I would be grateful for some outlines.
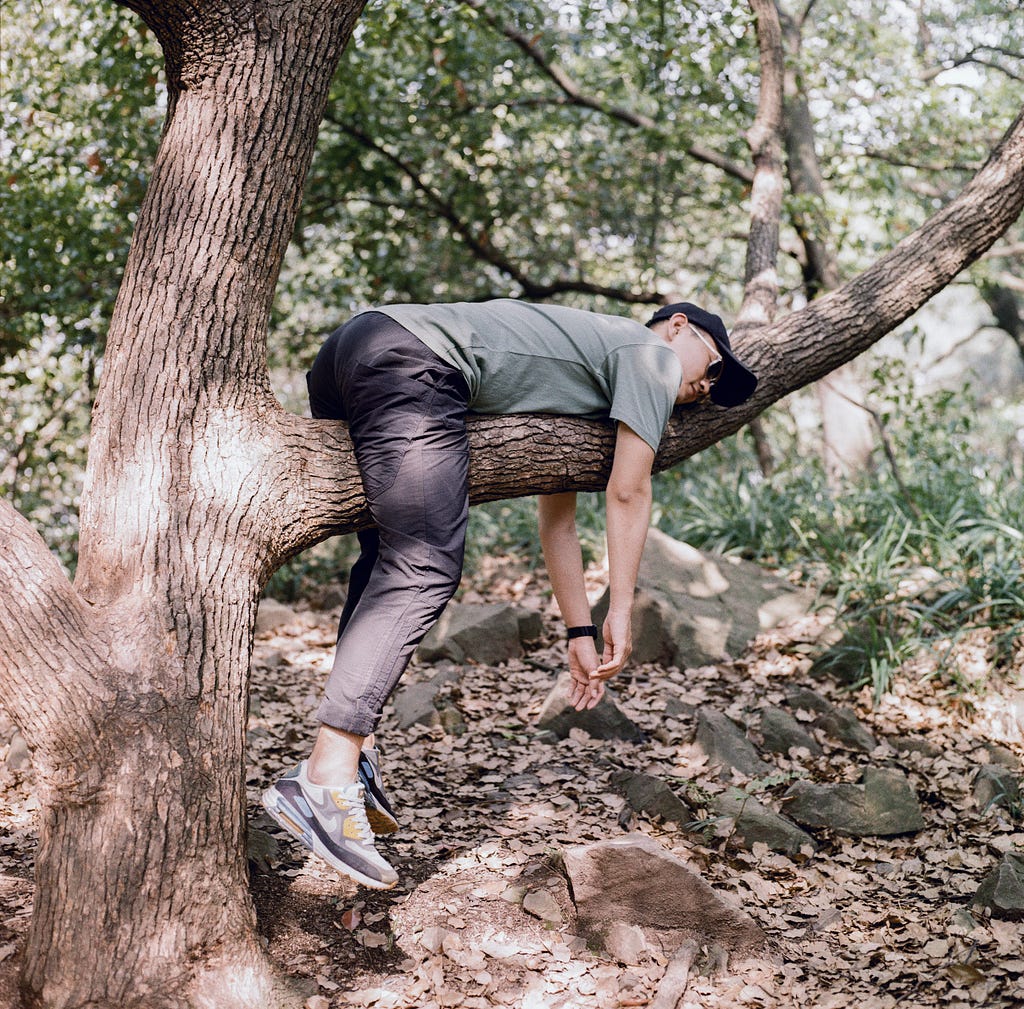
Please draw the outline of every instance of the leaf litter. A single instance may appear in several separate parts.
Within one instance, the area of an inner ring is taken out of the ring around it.
[[[557,862],[560,849],[640,830],[656,839],[745,909],[772,939],[766,955],[714,971],[715,952],[706,950],[676,1009],[720,1007],[998,1008],[1024,1005],[1024,925],[994,918],[969,904],[980,881],[1004,852],[1024,848],[1020,809],[978,808],[972,797],[973,775],[998,750],[1021,760],[1020,740],[992,733],[991,703],[965,704],[936,677],[902,678],[878,707],[872,707],[869,688],[851,694],[810,675],[812,655],[827,622],[813,614],[759,638],[736,660],[692,670],[636,665],[614,681],[617,704],[649,737],[644,743],[595,740],[577,729],[560,742],[538,733],[533,723],[565,657],[560,625],[538,580],[522,571],[465,594],[475,601],[513,600],[545,614],[545,637],[526,657],[497,666],[466,664],[460,679],[442,688],[442,701],[459,712],[453,731],[420,725],[399,731],[385,712],[380,740],[387,786],[401,817],[402,830],[378,843],[402,876],[398,888],[382,893],[357,888],[280,835],[258,805],[260,791],[308,752],[315,728],[313,714],[331,662],[336,613],[303,612],[255,641],[247,780],[253,855],[252,890],[264,943],[279,969],[306,984],[308,1009],[365,1006],[381,1009],[639,1007],[654,1003],[671,958],[655,943],[641,950],[633,963],[619,963],[572,931],[576,917]],[[628,810],[610,779],[622,767],[661,777],[682,794],[710,797],[743,783],[774,809],[792,779],[854,783],[871,763],[897,767],[907,775],[921,802],[927,828],[911,836],[848,838],[817,830],[818,852],[786,857],[757,842],[748,851],[738,846],[730,823],[708,812],[681,826]],[[708,705],[746,725],[799,686],[853,707],[881,745],[870,756],[841,747],[796,713],[824,750],[819,757],[799,749],[770,759],[779,772],[753,783],[734,772],[727,780],[692,746],[697,710]],[[15,728],[0,710],[0,1005],[16,1006],[16,974],[30,913],[37,810],[32,769],[5,764]],[[414,660],[404,682],[429,679],[435,670]],[[891,741],[910,738],[920,748],[895,747]]]

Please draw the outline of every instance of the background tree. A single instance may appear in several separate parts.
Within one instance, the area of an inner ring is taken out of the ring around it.
[[[225,1],[210,5],[132,3],[161,42],[167,64],[167,119],[111,321],[93,421],[82,507],[79,560],[72,585],[29,522],[0,502],[0,697],[29,740],[44,787],[35,908],[26,957],[25,988],[31,1004],[71,1006],[260,1006],[275,1003],[274,982],[254,934],[244,860],[244,735],[248,664],[257,599],[273,569],[304,548],[367,521],[350,447],[341,424],[305,421],[282,410],[271,393],[265,359],[265,328],[335,63],[362,6],[303,0],[257,9]],[[1024,116],[1018,116],[984,168],[958,196],[856,279],[769,326],[772,303],[748,296],[745,352],[762,378],[756,397],[736,412],[702,408],[673,421],[657,460],[663,469],[723,437],[785,395],[862,353],[993,245],[1024,206]],[[474,501],[546,491],[600,487],[608,472],[611,435],[604,424],[548,417],[479,418],[472,423]],[[747,294],[770,264],[776,211],[754,190],[754,244]],[[760,178],[780,176],[763,101],[752,144]],[[762,33],[762,61],[781,67],[779,44]],[[758,2],[762,23],[772,9]]]

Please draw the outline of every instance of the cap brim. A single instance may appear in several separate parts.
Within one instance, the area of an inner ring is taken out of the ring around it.
[[[758,383],[757,376],[745,366],[732,354],[731,350],[715,340],[716,345],[723,358],[724,366],[722,375],[710,391],[710,400],[716,404],[725,407],[734,407],[746,401],[754,392]]]

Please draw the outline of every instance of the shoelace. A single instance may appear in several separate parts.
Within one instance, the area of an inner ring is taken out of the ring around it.
[[[364,792],[364,787],[360,784],[353,800],[346,792],[346,799],[350,804],[348,814],[355,822],[360,834],[360,840],[364,843],[373,843],[373,835],[365,809]]]

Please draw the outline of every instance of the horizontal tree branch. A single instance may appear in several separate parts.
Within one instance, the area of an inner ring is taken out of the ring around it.
[[[864,352],[923,305],[996,241],[1024,209],[1024,116],[1022,112],[982,170],[957,197],[870,268],[840,288],[770,326],[736,328],[738,353],[761,378],[754,396],[742,406],[726,410],[709,404],[676,409],[655,460],[656,471],[666,470],[739,429],[785,395],[815,381]],[[570,490],[603,490],[609,474],[615,433],[609,423],[546,415],[524,415],[508,417],[471,417],[470,422],[472,502]],[[278,537],[272,547],[269,567],[333,534],[348,533],[368,523],[351,446],[344,424],[307,421],[279,410],[266,426],[284,475],[268,477],[271,486],[286,488],[278,505]]]

